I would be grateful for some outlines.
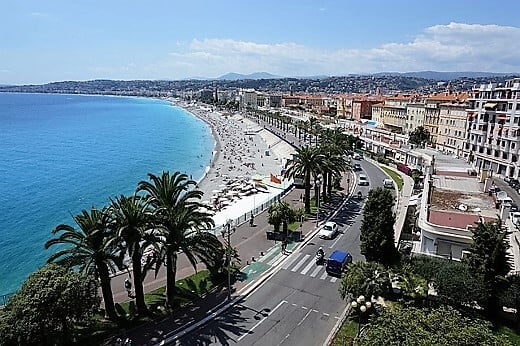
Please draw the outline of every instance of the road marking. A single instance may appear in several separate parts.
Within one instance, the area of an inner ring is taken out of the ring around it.
[[[308,310],[308,308],[304,306],[303,306],[300,308],[307,310]]]
[[[310,309],[300,322],[299,322],[297,326],[300,326],[303,322],[308,316],[312,311],[312,309]]]
[[[315,266],[315,261],[313,260],[312,259],[309,263],[304,269],[301,273],[301,274],[305,275],[310,269],[314,264]]]
[[[323,315],[327,316],[331,316],[327,313],[323,313]]]
[[[293,258],[292,258],[283,265],[282,269],[287,270],[290,265],[298,259],[301,254],[302,253],[297,253],[295,257],[294,255]]]
[[[316,276],[318,273],[323,267],[321,266],[317,266],[317,268],[312,272],[310,276],[312,277],[316,277]]]
[[[320,278],[321,280],[325,280],[325,279],[327,276],[328,275],[326,271],[325,271]]]
[[[297,306],[298,305],[294,303],[290,304],[293,306]]]
[[[306,254],[291,271],[294,272],[296,272],[310,256],[309,254]]]
[[[274,253],[278,251],[278,247],[273,247],[273,248],[269,250],[266,254],[259,259],[258,260],[259,262],[263,262],[264,261],[268,258]]]
[[[336,239],[329,247],[329,249],[331,249],[336,246],[336,245],[341,238],[344,234],[346,232],[347,232],[350,227],[350,226],[351,225],[347,226],[343,232],[343,233],[340,234]]]
[[[336,277],[332,277],[330,281],[331,282],[333,283],[337,281],[337,278]]]
[[[241,341],[242,339],[248,335],[257,327],[279,308],[279,307],[288,302],[284,300],[283,299],[280,303],[263,318],[256,324],[247,332],[240,337],[239,337],[237,341]]]
[[[284,256],[280,254],[276,256],[273,259],[267,263],[270,267],[271,266],[281,257],[279,256]]]

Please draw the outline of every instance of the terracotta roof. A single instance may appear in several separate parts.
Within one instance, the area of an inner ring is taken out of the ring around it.
[[[472,226],[478,221],[480,216],[477,214],[466,213],[456,212],[452,212],[438,211],[430,210],[429,222],[436,225],[455,228],[462,229],[466,229],[468,225]],[[488,217],[483,217],[485,221],[491,221],[496,220],[496,218]]]

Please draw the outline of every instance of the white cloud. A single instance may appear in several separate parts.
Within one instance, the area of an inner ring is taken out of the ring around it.
[[[408,42],[391,42],[368,49],[349,48],[330,51],[318,50],[292,42],[282,42],[273,44],[214,38],[201,40],[195,39],[187,45],[178,45],[170,55],[171,60],[169,66],[183,66],[183,75],[174,77],[187,77],[193,75],[213,77],[229,72],[251,73],[257,71],[264,71],[287,76],[324,74],[339,75],[350,73],[357,73],[387,71],[415,71],[419,70],[520,72],[520,57],[517,52],[520,51],[520,28],[507,26],[455,23],[444,25],[437,25],[429,27]]]

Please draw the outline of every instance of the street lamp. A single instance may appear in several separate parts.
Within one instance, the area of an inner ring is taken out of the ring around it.
[[[317,187],[317,192],[318,192],[316,196],[317,209],[316,222],[316,226],[318,226],[319,221],[319,217],[320,199],[320,193],[321,193],[320,189],[322,184],[322,180],[323,178],[322,174],[318,174],[318,175],[316,178],[315,183]]]
[[[356,338],[358,338],[360,333],[361,326],[362,320],[362,316],[366,313],[371,311],[369,311],[372,307],[372,303],[369,301],[365,301],[365,296],[361,295],[357,298],[352,303],[351,301],[351,306],[358,314],[358,330]]]
[[[231,234],[235,232],[236,229],[233,227],[232,229],[233,221],[229,219],[226,222],[225,228],[223,228],[221,232],[223,239],[224,237],[226,248],[226,260],[227,282],[227,297],[229,301],[231,298],[231,284],[230,261],[230,257],[231,243],[230,238]]]

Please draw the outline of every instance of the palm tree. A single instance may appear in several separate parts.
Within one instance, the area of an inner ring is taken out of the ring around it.
[[[110,274],[116,272],[116,270],[122,268],[123,252],[117,248],[114,235],[110,227],[110,215],[107,208],[100,210],[93,207],[90,211],[84,210],[78,215],[74,216],[74,220],[78,227],[77,229],[70,225],[62,224],[55,227],[52,231],[53,234],[64,232],[57,237],[47,241],[45,245],[46,250],[53,245],[64,244],[68,246],[59,250],[48,258],[47,263],[55,263],[66,266],[70,268],[76,268],[85,273],[93,275],[100,280],[106,315],[111,319],[116,319],[116,314],[110,280]]]
[[[286,172],[286,175],[290,178],[294,178],[298,176],[304,176],[304,184],[305,194],[304,198],[305,202],[305,212],[310,215],[310,198],[311,180],[311,176],[317,176],[321,171],[323,161],[324,157],[316,147],[304,146],[305,147],[298,148],[293,156],[293,160]]]
[[[151,182],[143,181],[139,182],[138,191],[146,191],[146,197],[153,210],[154,222],[159,231],[162,241],[163,250],[160,254],[166,265],[167,282],[166,287],[167,305],[173,308],[175,293],[176,267],[178,254],[182,251],[186,256],[192,265],[196,268],[197,259],[201,259],[220,250],[222,245],[214,235],[201,231],[214,227],[214,222],[210,214],[201,210],[202,205],[198,202],[204,194],[200,191],[191,189],[197,182],[188,179],[187,175],[176,172],[172,175],[168,172],[163,172],[161,176],[149,174]]]
[[[275,231],[279,232],[280,225],[283,225],[283,231],[286,237],[288,233],[288,223],[294,222],[296,219],[296,214],[294,210],[290,207],[289,203],[284,201],[280,201],[271,205],[268,210],[269,215],[268,219],[268,223],[274,225]]]
[[[156,242],[153,233],[150,229],[154,227],[151,226],[150,211],[148,205],[142,197],[135,194],[129,197],[123,195],[111,200],[111,207],[113,222],[113,227],[119,240],[124,243],[124,247],[131,259],[137,312],[139,314],[145,314],[147,310],[144,298],[142,261],[143,251],[148,245]]]

